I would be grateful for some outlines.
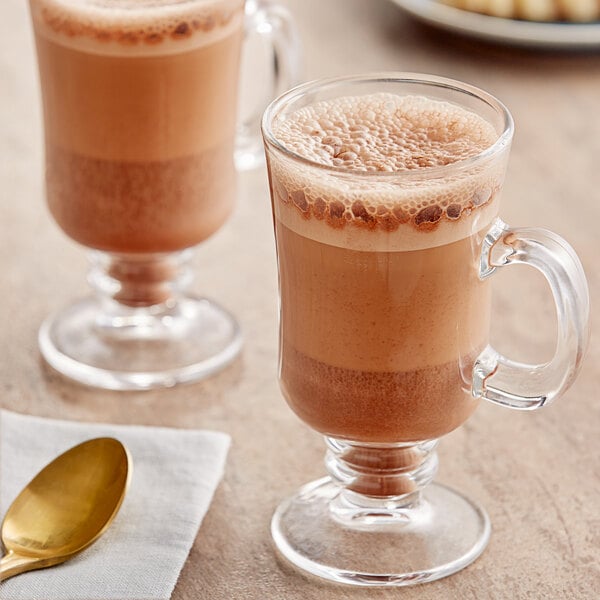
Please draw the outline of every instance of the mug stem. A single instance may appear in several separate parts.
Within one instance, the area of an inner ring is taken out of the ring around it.
[[[412,512],[422,505],[422,490],[433,480],[438,468],[437,448],[438,440],[407,444],[362,444],[326,437],[327,449],[325,464],[332,481],[341,487],[340,494],[330,503],[330,509],[334,518],[349,523],[370,523],[409,522]]]
[[[94,290],[99,301],[105,305],[113,302],[122,307],[133,308],[164,306],[172,306],[189,286],[193,278],[193,274],[189,264],[192,254],[190,249],[185,251],[167,254],[116,254],[94,251],[89,253],[90,267],[88,274],[88,281]]]

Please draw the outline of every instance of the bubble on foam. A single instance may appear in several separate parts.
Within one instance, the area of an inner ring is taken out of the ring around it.
[[[114,54],[127,53],[152,54],[156,52],[179,52],[183,50],[181,43],[174,47],[173,42],[186,42],[193,46],[209,43],[224,36],[240,26],[243,15],[243,0],[35,0],[31,0],[32,14],[38,30],[61,43],[100,53]]]
[[[475,228],[487,225],[497,213],[497,198],[504,174],[506,153],[494,162],[441,172],[430,169],[451,165],[477,155],[492,145],[498,137],[492,125],[479,116],[458,106],[418,96],[398,96],[390,94],[373,94],[359,97],[347,97],[317,103],[298,110],[274,128],[275,137],[289,150],[315,163],[329,167],[343,167],[336,171],[320,171],[276,153],[270,160],[273,193],[276,200],[276,211],[285,222],[301,233],[337,245],[362,249],[394,247],[400,249],[419,248],[442,244],[470,235]],[[399,177],[368,178],[368,173],[398,173]],[[424,232],[436,232],[436,239],[421,239]],[[389,234],[401,230],[403,235],[390,239]],[[360,231],[370,236],[360,238]],[[319,229],[317,222],[327,227]]]
[[[294,115],[277,126],[276,137],[290,150],[312,161],[329,166],[342,166],[347,169],[368,172],[373,171],[398,172],[444,166],[475,156],[495,142],[497,135],[492,125],[475,114],[453,105],[417,96],[398,96],[390,94],[374,94],[360,97],[346,97],[318,103],[298,110]]]

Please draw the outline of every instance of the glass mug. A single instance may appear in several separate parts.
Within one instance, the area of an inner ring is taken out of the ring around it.
[[[499,198],[513,133],[513,121],[507,109],[494,97],[471,86],[439,77],[409,74],[378,74],[311,82],[288,92],[268,106],[263,121],[277,249],[280,296],[280,386],[289,405],[304,422],[325,436],[327,477],[309,484],[279,506],[272,520],[272,535],[280,552],[297,566],[323,578],[358,585],[395,586],[430,581],[460,570],[478,557],[488,542],[491,524],[483,509],[456,491],[432,481],[437,469],[436,441],[466,421],[482,398],[518,409],[536,409],[563,395],[579,369],[588,337],[589,300],[584,272],[572,248],[555,234],[537,228],[511,229],[498,218]],[[554,358],[545,365],[520,365],[489,346],[490,278],[500,267],[526,263],[542,272],[550,284],[558,315],[558,337]],[[468,137],[480,146],[464,155],[460,146]]]
[[[189,295],[191,249],[218,230],[231,213],[235,196],[234,155],[240,169],[255,165],[260,142],[260,110],[244,122],[236,123],[242,40],[260,38],[273,55],[271,98],[297,80],[298,40],[287,11],[263,0],[138,0],[29,0],[37,49],[44,112],[47,202],[55,221],[69,237],[91,250],[89,277],[96,294],[72,305],[45,320],[38,339],[43,356],[58,371],[85,384],[110,389],[144,389],[197,380],[227,365],[241,350],[241,335],[234,317],[211,301]]]

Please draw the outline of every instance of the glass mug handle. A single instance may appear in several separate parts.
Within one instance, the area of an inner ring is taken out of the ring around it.
[[[558,327],[557,343],[553,358],[545,364],[533,365],[516,362],[504,356],[489,346],[477,357],[473,371],[473,395],[506,406],[519,409],[535,409],[549,404],[566,391],[579,371],[589,336],[589,298],[588,287],[581,263],[571,246],[559,236],[549,231],[537,228],[512,228],[498,218],[484,239],[480,262],[480,278],[485,279],[495,273],[498,268],[513,264],[531,265],[543,274],[550,286],[556,308]]]
[[[262,139],[260,132],[260,122],[266,105],[286,90],[291,88],[298,83],[300,78],[301,46],[299,35],[291,15],[285,7],[267,0],[247,0],[245,7],[245,37],[246,51],[250,41],[259,38],[268,53],[268,65],[272,66],[272,72],[261,73],[270,77],[270,81],[260,88],[260,97],[253,98],[250,110],[246,108],[245,104],[240,106],[240,118],[237,129],[235,153],[235,162],[237,170],[248,170],[256,167],[263,162],[264,154]],[[257,89],[257,78],[261,75],[246,64],[242,64],[242,102],[247,102],[246,94],[247,88]]]

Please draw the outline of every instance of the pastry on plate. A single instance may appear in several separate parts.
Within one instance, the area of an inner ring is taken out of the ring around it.
[[[462,9],[499,17],[520,19],[536,21],[560,21],[587,22],[596,20],[600,18],[600,0],[439,0],[444,3]]]

